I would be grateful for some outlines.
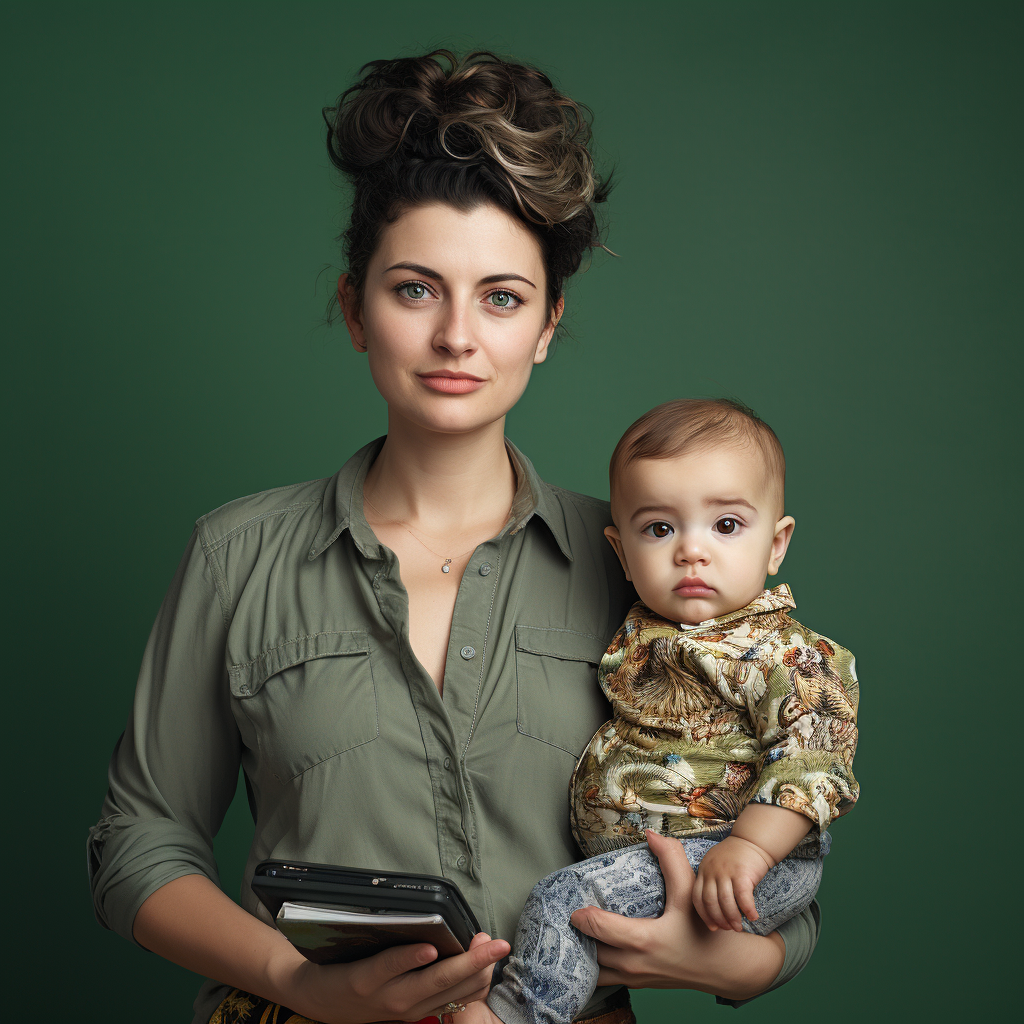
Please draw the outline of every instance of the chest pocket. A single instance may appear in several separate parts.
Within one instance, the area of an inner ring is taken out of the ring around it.
[[[522,734],[552,745],[578,757],[598,727],[609,718],[609,706],[597,683],[597,667],[607,647],[606,641],[593,635],[564,629],[535,627],[519,625],[516,630],[517,728]]]
[[[377,701],[372,673],[369,638],[365,631],[322,632],[296,638],[269,649],[250,662],[229,667],[230,690],[254,728],[261,765],[281,781],[289,781],[308,769],[357,746],[374,740],[378,734]]]

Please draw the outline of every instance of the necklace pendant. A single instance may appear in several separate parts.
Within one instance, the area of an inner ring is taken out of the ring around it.
[[[446,574],[450,572],[450,568],[451,558],[447,558],[441,568],[441,571]]]

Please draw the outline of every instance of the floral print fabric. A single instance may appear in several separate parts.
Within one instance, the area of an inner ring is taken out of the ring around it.
[[[613,717],[593,737],[577,766],[570,786],[573,833],[585,855],[592,856],[643,841],[645,828],[677,837],[714,833],[734,821],[748,801],[772,804],[807,815],[815,825],[794,852],[798,856],[819,856],[820,836],[830,822],[853,807],[860,790],[851,770],[858,737],[856,718],[859,691],[853,654],[789,617],[796,604],[786,584],[765,591],[744,609],[690,627],[666,621],[638,601],[615,635],[599,667],[598,682],[613,706]]]

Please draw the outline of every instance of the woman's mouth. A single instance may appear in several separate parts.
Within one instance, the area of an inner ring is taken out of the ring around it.
[[[483,385],[486,381],[469,374],[446,371],[421,374],[418,375],[425,385],[433,390],[447,394],[465,394],[475,391]]]

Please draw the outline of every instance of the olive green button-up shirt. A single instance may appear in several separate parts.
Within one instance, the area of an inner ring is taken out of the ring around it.
[[[236,500],[200,518],[148,639],[130,721],[113,755],[102,817],[89,836],[89,861],[96,912],[101,923],[130,938],[136,912],[154,890],[180,876],[197,873],[218,880],[211,843],[235,791],[240,764],[246,781],[255,829],[240,900],[248,912],[265,915],[247,884],[258,861],[277,858],[440,874],[458,883],[485,931],[510,940],[527,895],[536,880],[579,857],[569,829],[567,786],[578,756],[610,710],[596,682],[596,667],[633,597],[601,529],[610,522],[608,504],[541,482],[529,461],[508,444],[519,482],[509,522],[498,536],[475,549],[456,597],[442,695],[410,649],[407,599],[395,554],[378,541],[362,514],[362,482],[384,439],[360,449],[333,477],[276,489]],[[196,1021],[205,1021],[226,990],[209,983],[196,1003]]]

